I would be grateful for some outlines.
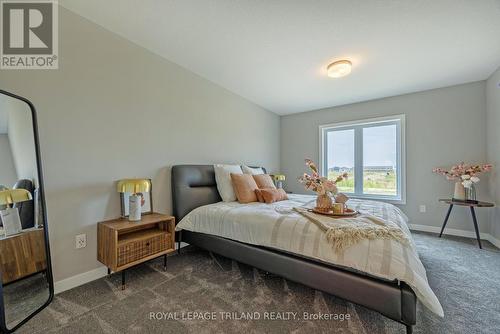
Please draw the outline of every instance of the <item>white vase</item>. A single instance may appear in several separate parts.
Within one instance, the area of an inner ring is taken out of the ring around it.
[[[140,221],[141,219],[141,213],[142,205],[141,207],[142,196],[140,195],[131,195],[129,198],[129,221]]]
[[[461,200],[463,201],[466,199],[465,188],[462,184],[462,182],[458,181],[460,182],[456,182],[455,185],[453,199],[457,200]]]

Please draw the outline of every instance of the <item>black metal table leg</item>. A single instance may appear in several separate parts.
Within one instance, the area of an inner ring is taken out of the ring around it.
[[[413,332],[413,326],[409,325],[406,325],[406,333],[408,334],[412,334]]]
[[[450,204],[449,208],[446,215],[442,228],[440,233],[439,236],[440,238],[442,235],[444,230],[447,223],[453,207],[453,204]]]
[[[122,285],[121,289],[124,290],[125,290],[125,270],[122,270],[121,275],[122,281]]]
[[[472,206],[470,206],[470,208],[473,220],[475,231],[477,239],[479,246],[480,249],[482,249],[482,246],[480,238],[479,230],[476,216],[474,207]]]
[[[182,235],[182,231],[179,231],[178,236],[179,237],[178,240],[177,245],[178,249],[177,250],[178,254],[181,254],[181,245]]]
[[[167,271],[167,254],[165,254],[164,257],[164,271]]]
[[[110,275],[111,273],[111,269],[109,268],[107,268],[107,275]]]

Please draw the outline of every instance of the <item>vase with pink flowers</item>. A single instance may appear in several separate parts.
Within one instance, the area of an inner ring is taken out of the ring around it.
[[[322,212],[328,212],[332,209],[333,205],[332,197],[338,193],[338,189],[336,184],[347,178],[347,172],[339,176],[334,180],[330,180],[326,177],[320,176],[319,172],[314,162],[309,159],[305,159],[306,167],[307,165],[312,172],[311,174],[304,173],[299,179],[299,182],[303,183],[306,189],[314,191],[318,194],[315,209]]]
[[[477,203],[475,186],[480,180],[478,174],[491,171],[493,167],[491,164],[474,165],[462,163],[452,166],[449,170],[441,168],[434,168],[432,172],[444,175],[448,180],[455,181],[455,186],[453,200],[464,201],[475,203]]]

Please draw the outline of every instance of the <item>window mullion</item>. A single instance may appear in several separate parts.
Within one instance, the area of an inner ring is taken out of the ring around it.
[[[363,128],[360,126],[354,128],[355,131],[354,136],[355,148],[354,152],[355,164],[354,172],[355,180],[355,195],[359,195],[363,194]]]
[[[397,195],[395,195],[399,198],[402,198],[402,172],[403,174],[402,165],[402,149],[401,142],[402,138],[401,127],[401,121],[395,123],[396,125],[396,151],[397,155],[396,162],[396,170],[397,176],[396,181]]]

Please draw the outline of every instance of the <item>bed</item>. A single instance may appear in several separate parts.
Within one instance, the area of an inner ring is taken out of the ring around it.
[[[172,167],[172,188],[173,210],[178,222],[179,235],[178,242],[185,242],[232,259],[281,276],[285,278],[331,294],[374,310],[389,318],[405,325],[408,334],[412,332],[412,326],[416,324],[416,308],[417,296],[436,313],[442,315],[442,308],[427,283],[425,272],[416,252],[410,252],[417,267],[416,274],[412,272],[411,286],[396,277],[405,275],[396,275],[388,271],[384,275],[355,265],[353,261],[328,258],[325,246],[318,242],[308,248],[306,240],[288,243],[292,245],[298,245],[305,249],[314,249],[310,252],[298,252],[283,245],[283,241],[289,233],[283,219],[276,218],[279,222],[269,221],[270,217],[291,214],[282,212],[295,205],[306,204],[308,197],[290,195],[290,200],[272,205],[256,203],[249,205],[222,202],[216,186],[214,169],[212,165],[178,165]],[[269,235],[278,234],[269,238],[269,243],[260,241],[259,233]],[[238,224],[238,220],[245,219],[255,219],[255,224]],[[282,225],[283,232],[276,232],[276,225]],[[387,203],[385,209],[393,207],[397,215],[401,212]],[[393,260],[392,268],[397,268],[398,261]],[[315,235],[313,227],[306,226]],[[222,222],[228,226],[220,228]],[[356,205],[366,205],[360,201]]]

